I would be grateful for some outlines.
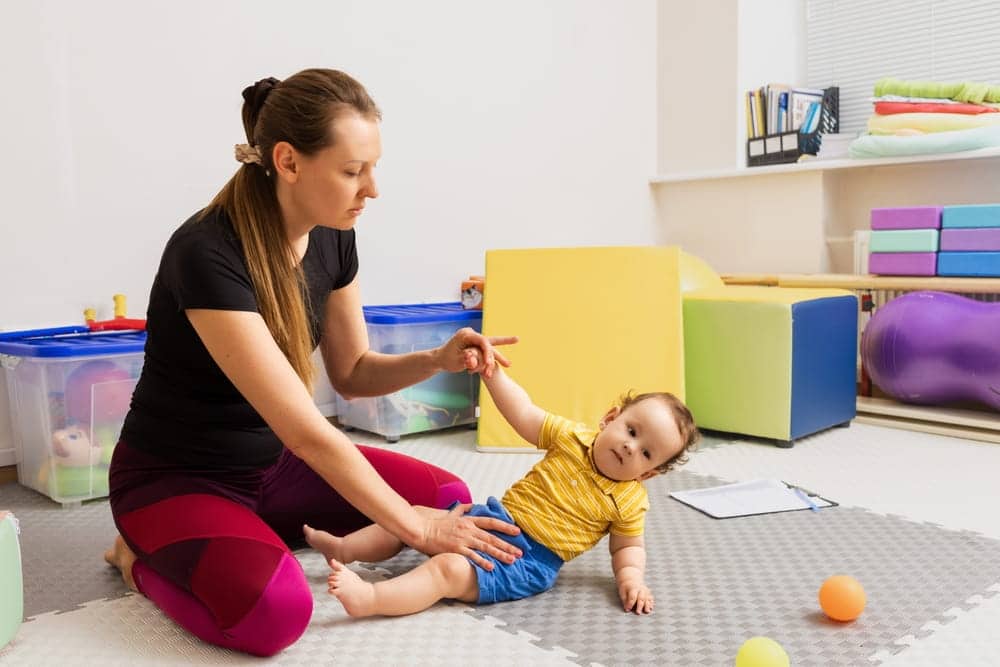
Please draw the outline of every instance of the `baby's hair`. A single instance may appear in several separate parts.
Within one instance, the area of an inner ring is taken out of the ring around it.
[[[688,459],[688,453],[694,449],[701,436],[690,411],[684,403],[670,392],[652,392],[636,394],[630,390],[619,397],[617,404],[622,413],[628,407],[645,400],[656,399],[662,401],[670,411],[674,418],[683,442],[683,446],[677,454],[656,468],[659,473],[664,473],[686,463]]]

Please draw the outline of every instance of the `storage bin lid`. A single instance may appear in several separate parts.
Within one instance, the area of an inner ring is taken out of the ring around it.
[[[370,306],[363,306],[365,321],[374,324],[404,324],[446,322],[469,322],[481,320],[483,311],[477,310],[467,310],[463,308],[461,302],[451,302],[424,304],[413,304]]]
[[[83,357],[129,353],[143,352],[146,338],[146,331],[126,331],[92,332],[85,326],[67,326],[54,328],[6,332],[0,333],[0,354],[23,357],[42,357],[46,358]]]

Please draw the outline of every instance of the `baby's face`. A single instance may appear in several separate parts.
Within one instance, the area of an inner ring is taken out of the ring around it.
[[[608,478],[618,481],[644,479],[656,474],[655,469],[677,455],[683,447],[682,437],[670,409],[658,398],[649,398],[630,405],[623,411],[613,407],[603,418],[593,448],[594,462],[600,472]]]

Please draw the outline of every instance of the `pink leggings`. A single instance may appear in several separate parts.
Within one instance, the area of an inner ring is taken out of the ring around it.
[[[119,442],[116,448],[110,471],[112,513],[122,537],[138,557],[132,570],[138,589],[180,625],[203,640],[227,648],[262,656],[274,655],[297,640],[305,630],[312,614],[312,594],[301,567],[285,543],[301,541],[303,522],[341,536],[371,523],[304,463],[285,450],[276,464],[261,470],[205,470],[168,462]],[[358,447],[390,486],[411,503],[443,508],[455,502],[471,501],[466,484],[451,473],[408,456],[378,448]]]

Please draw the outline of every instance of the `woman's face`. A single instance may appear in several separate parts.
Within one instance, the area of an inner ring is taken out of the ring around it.
[[[288,197],[283,202],[285,218],[302,227],[324,226],[344,230],[353,228],[368,199],[378,197],[378,192],[373,171],[382,151],[378,122],[350,110],[337,117],[334,122],[334,144],[312,156],[295,153],[297,177],[287,188]]]

